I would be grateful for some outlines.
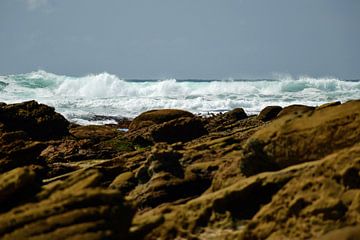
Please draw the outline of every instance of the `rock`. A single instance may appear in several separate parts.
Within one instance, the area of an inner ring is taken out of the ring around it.
[[[321,105],[316,108],[316,110],[324,109],[324,108],[336,106],[340,105],[341,103],[340,101],[336,101],[334,102],[326,103]]]
[[[57,138],[62,137],[68,135],[68,128],[69,122],[61,115],[55,112],[54,108],[47,106],[43,104],[40,104],[35,101],[29,101],[21,103],[14,104],[10,104],[0,107],[0,121],[6,126],[7,130],[12,131],[16,131],[21,130],[27,133],[29,137],[39,140],[45,140]]]
[[[257,117],[260,120],[265,122],[268,121],[272,120],[277,117],[277,116],[282,109],[282,107],[278,106],[268,106],[261,110],[261,111]]]
[[[80,126],[72,128],[69,131],[71,135],[78,139],[91,139],[95,142],[97,142],[107,140],[114,138],[119,135],[119,131],[116,128],[109,126],[93,125],[90,125],[86,126]]]
[[[186,111],[174,109],[163,109],[159,110],[153,110],[145,112],[136,117],[131,123],[129,127],[130,131],[139,129],[143,127],[147,127],[155,124],[159,124],[162,123],[182,117],[193,117],[195,116],[191,113]]]
[[[126,194],[127,193],[135,187],[137,183],[135,176],[132,172],[124,172],[117,176],[112,182],[109,187],[113,189],[115,189],[119,190],[122,194]]]
[[[12,206],[13,206],[24,201],[24,199],[28,199],[37,193],[40,189],[40,183],[38,175],[35,170],[31,167],[23,167],[21,168],[17,168],[5,173],[0,175],[0,212],[5,210]]]
[[[98,184],[99,173],[95,171],[84,172],[73,175],[67,180],[54,182],[49,186],[44,188],[45,192],[38,195],[37,200],[12,209],[6,213],[0,214],[0,239],[62,239],[66,238],[85,239],[127,239],[128,231],[131,223],[132,215],[132,210],[125,204],[118,191],[96,187]],[[85,174],[87,177],[78,178]]]
[[[358,225],[356,226],[346,227],[332,231],[319,238],[319,240],[340,240],[338,239],[345,240],[355,240],[360,239],[360,225]]]
[[[278,114],[277,117],[280,117],[291,114],[296,114],[300,115],[300,114],[313,111],[316,108],[314,107],[303,105],[298,105],[294,104],[296,105],[291,105],[283,108]]]
[[[33,141],[29,140],[26,133],[22,131],[18,131],[14,132],[10,132],[0,133],[0,173],[8,171],[15,168],[33,164],[43,165],[43,161],[39,157],[42,150],[46,148],[46,144],[37,141]]]
[[[157,142],[164,142],[171,143],[182,142],[186,142],[204,135],[207,134],[204,124],[202,120],[197,118],[190,118],[187,117],[183,118],[179,118],[145,128],[140,129],[136,131],[131,131],[125,135],[136,144],[144,146],[153,144]]]
[[[344,149],[328,156],[318,161],[305,163],[302,166],[306,167],[295,177],[290,180],[277,194],[273,196],[271,202],[263,207],[256,214],[248,225],[245,232],[246,239],[291,239],[314,239],[323,235],[328,232],[345,226],[349,226],[360,223],[360,184],[358,183],[350,187],[347,184],[347,175],[350,171],[360,173],[360,144],[357,144],[352,147]],[[302,165],[297,165],[288,169],[292,169]]]
[[[228,118],[236,120],[240,120],[244,119],[248,117],[243,108],[236,108],[232,110],[227,112],[224,114],[223,115],[224,118]]]
[[[272,171],[303,162],[317,160],[331,153],[354,144],[360,141],[360,101],[356,101],[316,111],[309,115],[292,115],[284,116],[276,120],[265,126],[248,139],[244,147],[244,158],[241,163],[241,167],[244,174],[248,176],[264,171]]]

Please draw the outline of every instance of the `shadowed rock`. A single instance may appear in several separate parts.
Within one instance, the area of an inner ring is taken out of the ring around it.
[[[282,109],[282,107],[278,106],[267,106],[260,112],[257,118],[262,121],[268,121],[272,120],[277,117],[277,116]]]
[[[63,136],[68,135],[68,127],[69,123],[63,116],[58,113],[56,113],[53,107],[50,107],[43,104],[40,104],[35,101],[30,101],[21,103],[4,105],[0,107],[0,121],[5,125],[6,129],[10,131],[14,131],[21,130],[27,133],[29,137],[40,140],[44,140],[62,137]]]

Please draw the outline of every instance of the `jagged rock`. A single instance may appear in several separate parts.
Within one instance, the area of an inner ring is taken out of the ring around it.
[[[248,117],[244,110],[241,108],[235,108],[234,110],[230,111],[227,112],[223,114],[218,114],[204,119],[202,120],[206,123],[205,128],[210,132],[214,132],[223,131],[229,128],[233,128],[238,125],[240,125],[247,121],[245,121]]]
[[[277,170],[285,167],[303,162],[317,160],[335,151],[352,145],[360,141],[360,101],[354,101],[348,103],[320,110],[300,116],[296,115],[290,115],[282,117],[270,123],[250,137],[244,147],[244,158],[241,164],[243,173],[249,176],[264,171],[268,171]]]
[[[61,115],[55,112],[54,108],[47,106],[43,104],[40,104],[35,101],[29,101],[21,103],[4,105],[0,107],[0,120],[6,127],[7,131],[16,131],[21,130],[27,133],[30,138],[41,140],[45,140],[57,138],[68,135],[68,130],[69,122]]]
[[[297,175],[300,169],[290,171],[285,171],[278,173],[266,173],[240,181],[228,187],[213,193],[209,193],[179,205],[170,205],[153,209],[147,212],[138,214],[134,219],[133,224],[139,228],[132,229],[139,239],[172,239],[181,238],[188,239],[196,236],[200,239],[231,239],[224,236],[236,232],[238,228],[255,215],[262,205],[269,203],[274,195],[291,179]],[[211,238],[206,232],[208,230],[217,231],[220,235]],[[240,235],[236,235],[234,239],[239,239]],[[141,230],[140,226],[146,228]],[[158,215],[158,219],[153,218]],[[143,231],[144,235],[139,234]]]
[[[260,120],[265,122],[268,121],[272,120],[278,116],[279,112],[281,112],[283,108],[279,106],[268,106],[261,110],[261,111],[257,117]]]
[[[309,166],[297,176],[292,179],[273,197],[271,202],[262,208],[256,214],[248,225],[245,232],[246,239],[313,239],[321,236],[332,230],[360,223],[360,183],[358,182],[350,186],[348,184],[349,173],[354,180],[359,179],[360,175],[360,144],[357,144],[352,147],[344,149],[328,156],[318,161],[306,163],[302,166]]]
[[[296,114],[300,115],[300,114],[313,111],[315,108],[315,107],[303,105],[299,105],[295,104],[296,105],[291,105],[283,108],[278,114],[277,117],[280,117],[291,114]]]
[[[130,131],[139,129],[143,127],[147,127],[155,124],[159,124],[162,123],[182,117],[193,117],[195,116],[191,113],[186,111],[174,109],[163,109],[159,110],[151,110],[143,113],[136,117],[131,123],[129,127]]]

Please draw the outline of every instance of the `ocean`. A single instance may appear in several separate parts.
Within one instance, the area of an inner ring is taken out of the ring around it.
[[[0,102],[12,103],[33,100],[55,107],[56,111],[64,115],[68,120],[81,124],[104,124],[115,123],[116,119],[127,118],[132,118],[145,111],[152,109],[171,108],[184,109],[196,114],[205,114],[224,112],[239,107],[243,108],[249,114],[256,114],[265,107],[271,105],[286,106],[292,104],[302,104],[316,106],[333,101],[339,101],[344,102],[348,100],[360,98],[360,80],[346,80],[328,77],[322,78],[300,77],[296,79],[289,77],[270,79],[214,79],[210,80],[202,79],[155,79],[151,80],[131,79],[123,79],[115,75],[107,73],[93,74],[81,77],[74,77],[54,74],[40,70],[29,73],[13,75],[0,76]]]

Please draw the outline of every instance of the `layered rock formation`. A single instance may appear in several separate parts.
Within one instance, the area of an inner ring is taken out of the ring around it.
[[[0,239],[273,239],[355,239],[359,237],[360,211],[360,101],[352,101],[342,104],[337,102],[315,107],[296,105],[283,108],[276,106],[267,107],[257,116],[249,116],[241,109],[205,118],[197,116],[185,111],[168,109],[145,112],[133,120],[127,133],[118,130],[116,126],[80,126],[70,123],[50,107],[32,101],[18,104],[0,104]]]

